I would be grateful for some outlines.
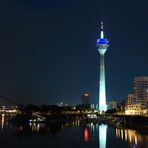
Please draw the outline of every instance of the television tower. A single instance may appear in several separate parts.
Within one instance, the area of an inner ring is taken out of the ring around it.
[[[100,54],[100,76],[99,91],[99,109],[102,113],[102,111],[106,111],[107,109],[106,100],[106,96],[105,81],[105,63],[104,59],[105,53],[109,45],[109,41],[108,40],[104,38],[103,26],[103,22],[101,22],[101,32],[100,37],[97,41],[96,45]]]

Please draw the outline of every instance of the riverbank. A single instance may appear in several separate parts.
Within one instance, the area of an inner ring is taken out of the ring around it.
[[[53,124],[55,123],[59,123],[73,121],[77,119],[78,120],[83,124],[85,124],[93,122],[93,123],[106,124],[113,127],[120,128],[126,128],[138,130],[144,131],[148,133],[148,117],[138,116],[133,116],[115,115],[110,116],[102,115],[97,115],[97,118],[90,118],[86,115],[56,115],[35,117],[35,116],[28,115],[24,114],[26,115],[17,115],[8,121],[14,124],[20,124],[37,123],[44,123],[48,125],[49,123]]]

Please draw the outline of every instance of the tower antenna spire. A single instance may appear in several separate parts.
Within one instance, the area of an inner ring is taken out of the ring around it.
[[[101,21],[101,30],[103,30],[103,21]]]
[[[101,37],[100,35],[101,39],[104,39],[104,35],[103,28],[103,21],[101,21]]]

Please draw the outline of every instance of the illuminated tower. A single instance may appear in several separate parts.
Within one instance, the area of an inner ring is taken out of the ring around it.
[[[100,76],[99,91],[99,109],[102,113],[102,111],[106,111],[107,110],[106,101],[106,97],[105,82],[105,67],[104,56],[107,49],[109,45],[109,41],[108,40],[104,38],[103,26],[103,22],[101,22],[101,32],[100,39],[98,39],[96,45],[100,54]]]

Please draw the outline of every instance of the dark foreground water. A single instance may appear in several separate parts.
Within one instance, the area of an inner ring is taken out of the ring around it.
[[[100,124],[95,124],[91,123],[87,124],[83,124],[78,120],[72,122],[66,123],[52,123],[47,125],[43,124],[30,124],[22,126],[23,125],[13,125],[5,121],[6,116],[2,116],[0,122],[1,122],[0,127],[0,146],[4,148],[39,148],[131,148],[148,148],[148,134],[141,133],[137,131],[128,129],[119,129],[111,127],[106,126],[108,125]]]

